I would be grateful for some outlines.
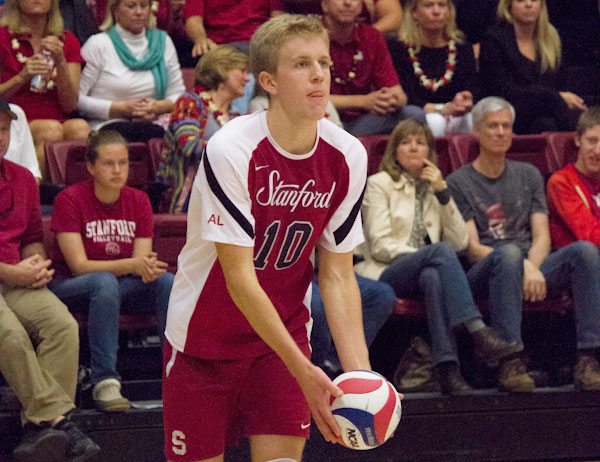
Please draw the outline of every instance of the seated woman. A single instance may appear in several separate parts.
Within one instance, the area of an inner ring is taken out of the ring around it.
[[[425,123],[412,120],[399,122],[391,135],[378,173],[369,177],[363,203],[366,245],[365,261],[355,266],[358,274],[389,283],[399,298],[424,297],[435,365],[442,391],[446,394],[459,394],[471,390],[460,373],[455,341],[452,330],[462,326],[471,334],[477,356],[483,359],[501,358],[518,350],[520,345],[502,339],[490,328],[485,325],[475,304],[464,272],[455,252],[467,247],[467,230],[461,215],[450,195],[441,173],[437,167],[433,136]]]
[[[63,21],[60,14],[58,0],[6,0],[0,22],[0,96],[7,101],[18,105],[24,110],[27,117],[42,175],[45,173],[44,142],[87,138],[90,128],[86,120],[67,118],[77,107],[79,82],[82,60],[78,39],[70,32],[63,29]],[[32,84],[32,78],[39,75],[41,85]]]
[[[104,31],[91,37],[80,50],[86,62],[79,89],[79,110],[89,117],[93,129],[109,129],[118,131],[129,141],[146,141],[151,138],[162,137],[165,133],[159,117],[165,113],[165,122],[174,102],[185,90],[176,51],[172,41],[165,32],[155,28],[156,20],[150,9],[150,0],[109,0],[105,22],[99,28]]]
[[[479,65],[482,90],[485,96],[499,96],[509,101],[516,108],[516,118],[513,129],[516,134],[539,133],[546,131],[567,131],[574,130],[575,118],[571,116],[570,109],[578,111],[587,109],[584,101],[574,93],[566,91],[559,91],[558,74],[561,58],[561,41],[555,28],[549,23],[546,1],[500,0],[498,4],[497,13],[500,23],[489,29],[482,39],[481,44]]]
[[[244,94],[244,88],[249,79],[247,69],[248,59],[247,55],[228,45],[221,45],[204,53],[195,68],[195,90],[184,94],[177,100],[172,111],[168,130],[165,136],[167,147],[163,153],[156,180],[165,190],[161,200],[160,211],[175,213],[187,212],[189,197],[202,151],[210,138],[223,124],[240,114],[231,109],[231,104],[234,99]]]
[[[473,127],[470,112],[473,105],[473,96],[477,89],[477,81],[476,66],[472,46],[462,42],[462,33],[456,28],[455,17],[455,8],[451,0],[438,0],[434,2],[426,0],[411,0],[407,3],[399,40],[389,41],[389,48],[395,68],[408,99],[408,104],[424,107],[427,122],[434,136],[443,136],[448,132],[471,132]]]
[[[92,181],[75,184],[65,189],[56,197],[51,227],[56,236],[54,246],[55,277],[48,286],[63,302],[73,309],[84,303],[88,306],[88,331],[91,362],[91,377],[96,408],[103,411],[116,411],[130,408],[130,402],[120,394],[120,377],[116,370],[120,309],[156,315],[159,334],[164,332],[169,295],[173,282],[173,274],[165,272],[167,264],[159,260],[157,253],[152,251],[153,215],[148,197],[142,191],[126,186],[129,168],[128,150],[125,139],[116,131],[101,131],[90,134],[86,153],[87,167],[93,177]]]

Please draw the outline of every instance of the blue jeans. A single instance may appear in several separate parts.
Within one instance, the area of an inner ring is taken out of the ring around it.
[[[497,247],[485,258],[475,263],[467,272],[467,278],[473,294],[475,298],[489,299],[490,319],[491,326],[505,339],[511,341],[516,340],[522,343],[521,332],[523,292],[523,257],[521,249],[516,244],[507,244]]]
[[[401,255],[394,259],[381,275],[380,280],[392,285],[397,296],[403,298],[423,298],[426,306],[428,327],[431,336],[433,359],[436,364],[445,361],[458,361],[456,342],[451,329],[467,321],[481,316],[475,304],[463,269],[454,250],[444,243],[436,243],[425,247],[414,253]]]
[[[384,115],[369,113],[364,114],[354,120],[343,123],[344,129],[355,136],[362,135],[389,134],[400,121],[410,118],[425,121],[425,113],[422,107],[411,105],[407,105],[402,107],[395,112]]]
[[[157,327],[160,334],[164,334],[169,297],[174,277],[172,273],[166,273],[151,283],[143,283],[140,277],[131,275],[117,277],[107,272],[95,272],[67,279],[52,280],[48,286],[60,300],[75,311],[79,310],[83,303],[88,305],[88,333],[91,362],[91,380],[94,385],[107,378],[121,379],[116,370],[119,326],[119,314],[122,305],[124,312],[152,313],[157,317]]]
[[[364,329],[367,345],[371,345],[377,334],[388,318],[393,309],[396,297],[391,287],[384,283],[356,275],[361,297]],[[324,305],[319,290],[318,284],[313,281],[312,288],[311,313],[313,320],[313,325],[311,334],[312,362],[321,367],[326,359],[336,365],[340,364],[333,346],[332,337],[327,324]]]
[[[571,289],[575,308],[576,341],[578,349],[600,348],[600,254],[598,248],[592,243],[585,241],[577,241],[552,253],[545,259],[540,268],[545,278],[548,291]]]

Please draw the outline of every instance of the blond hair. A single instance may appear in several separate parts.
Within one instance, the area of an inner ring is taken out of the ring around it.
[[[282,14],[270,19],[259,27],[254,34],[250,43],[250,55],[249,59],[250,69],[258,79],[259,74],[264,71],[273,74],[276,72],[279,61],[281,48],[291,39],[299,36],[304,37],[317,37],[322,38],[329,50],[329,40],[327,31],[319,20],[310,16],[295,14]]]
[[[115,16],[115,11],[123,0],[108,0],[106,7],[106,14],[105,18],[103,22],[99,27],[100,30],[104,32],[108,31],[111,27],[117,23]],[[152,4],[152,0],[148,0],[149,15],[148,22],[145,27],[148,30],[156,28],[156,18],[151,8]]]
[[[559,67],[561,58],[561,43],[560,38],[555,28],[549,21],[549,16],[545,0],[538,0],[540,3],[540,14],[534,32],[534,41],[536,52],[540,57],[541,67],[542,73],[548,69],[555,70]],[[497,11],[497,18],[506,20],[509,24],[514,24],[514,20],[510,11],[513,0],[499,0]]]
[[[229,45],[220,45],[213,49],[202,55],[195,67],[195,85],[199,85],[204,87],[208,90],[216,90],[220,84],[224,82],[227,78],[227,74],[234,69],[243,69],[247,68],[248,62],[248,56],[244,53]]]
[[[413,16],[414,13],[422,0],[408,0],[402,20],[402,26],[399,33],[399,38],[402,42],[414,46],[417,53],[420,51],[422,44],[421,33],[418,25]],[[456,21],[456,9],[451,0],[447,0],[448,4],[448,17],[444,29],[443,36],[446,41],[453,40],[458,43],[464,42],[464,34],[457,28]]]
[[[21,19],[21,11],[19,5],[19,0],[7,0],[4,4],[0,21],[0,26],[6,26],[11,34],[31,34],[31,30]],[[61,37],[64,32],[64,23],[59,8],[59,0],[51,0],[50,8],[47,14],[47,21],[44,35],[51,35]]]
[[[426,140],[428,147],[428,160],[437,165],[437,155],[435,149],[435,140],[426,122],[419,121],[415,119],[407,119],[398,123],[392,132],[389,139],[379,167],[379,171],[384,171],[388,173],[394,181],[398,181],[404,169],[400,164],[397,158],[397,148],[404,139],[411,135],[423,136]]]

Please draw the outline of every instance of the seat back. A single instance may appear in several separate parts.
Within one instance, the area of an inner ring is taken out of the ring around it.
[[[155,171],[150,157],[149,146],[145,143],[138,142],[134,143],[128,143],[129,155],[129,175],[127,183],[130,186],[141,189],[145,189],[149,182],[153,179]],[[66,165],[65,184],[69,185],[88,180],[92,178],[87,169],[85,156],[86,150],[85,141],[80,141],[68,147],[66,159]]]
[[[383,156],[389,137],[389,135],[363,135],[357,137],[365,147],[368,156],[367,173],[368,176],[376,173],[379,171],[379,165]]]
[[[158,258],[168,264],[168,271],[175,273],[177,268],[177,259],[186,241],[187,223],[187,214],[154,214],[154,233],[153,248],[158,254]]]
[[[66,180],[66,175],[67,155],[70,148],[81,144],[81,141],[55,141],[53,142],[47,142],[44,144],[44,148],[46,163],[46,169],[50,182],[54,184],[65,184]]]
[[[552,132],[547,133],[548,143],[550,152],[555,163],[555,170],[561,169],[570,163],[577,161],[578,149],[575,143],[575,132]]]
[[[193,68],[181,68],[182,76],[182,77],[186,91],[186,92],[190,92],[194,90],[195,76],[195,68],[191,67]]]

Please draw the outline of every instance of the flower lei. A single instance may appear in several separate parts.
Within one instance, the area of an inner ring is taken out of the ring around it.
[[[331,67],[331,74],[335,83],[341,85],[345,85],[355,78],[358,65],[364,58],[363,54],[361,50],[357,48],[357,49],[353,55],[353,64],[350,70],[347,75],[347,78],[338,76],[335,75],[335,68],[333,64]]]
[[[457,50],[455,40],[450,40],[448,46],[447,52],[448,56],[446,63],[446,70],[443,76],[438,79],[431,79],[425,75],[420,66],[420,63],[414,48],[412,45],[407,45],[408,51],[413,67],[414,74],[418,77],[421,85],[426,88],[434,92],[451,81],[454,73],[457,57]]]
[[[54,79],[57,74],[56,68],[52,68],[51,78],[48,82],[46,88],[51,90],[55,84]],[[23,55],[21,51],[16,51],[15,55],[18,62],[23,64],[27,62],[28,58]],[[11,39],[11,45],[13,50],[20,50],[20,41],[16,38]]]
[[[219,125],[222,126],[231,119],[237,116],[239,114],[235,111],[229,111],[229,117],[226,117],[223,112],[218,109],[212,97],[208,91],[203,87],[199,87],[199,94],[205,106],[209,111],[213,113],[213,116]]]

